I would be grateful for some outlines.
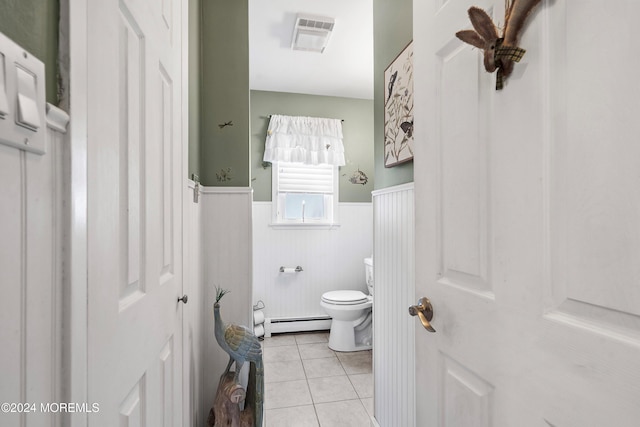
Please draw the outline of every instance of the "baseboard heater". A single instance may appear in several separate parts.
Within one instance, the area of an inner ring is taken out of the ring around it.
[[[265,337],[269,337],[273,334],[291,332],[299,332],[323,330],[329,330],[331,326],[331,318],[328,316],[318,316],[314,317],[279,318],[269,318],[265,319]]]

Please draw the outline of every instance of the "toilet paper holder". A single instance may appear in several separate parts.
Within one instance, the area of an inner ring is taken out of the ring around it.
[[[304,269],[300,266],[296,266],[295,268],[295,272],[302,272],[303,270]],[[285,268],[286,267],[282,266],[279,268],[279,272],[283,273],[284,271],[285,273]]]

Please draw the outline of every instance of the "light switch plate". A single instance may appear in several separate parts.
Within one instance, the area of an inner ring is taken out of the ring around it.
[[[6,36],[0,33],[0,96],[0,143],[39,154],[44,154],[46,150],[46,130],[45,67],[43,62],[26,51]]]

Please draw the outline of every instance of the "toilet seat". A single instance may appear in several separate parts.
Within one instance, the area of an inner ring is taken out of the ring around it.
[[[327,292],[322,296],[322,301],[328,304],[341,305],[354,305],[364,303],[368,301],[367,295],[360,291],[352,290],[340,290]]]

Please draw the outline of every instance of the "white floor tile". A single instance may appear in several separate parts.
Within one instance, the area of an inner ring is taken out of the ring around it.
[[[325,332],[315,332],[309,333],[296,334],[295,337],[297,344],[323,343],[328,343],[328,339],[329,335]]]
[[[364,398],[366,399],[361,399],[361,401],[367,413],[370,417],[374,417],[374,399],[372,398]]]
[[[342,364],[347,374],[355,374],[372,373],[372,356],[370,352],[366,351],[360,351],[362,352],[338,353],[336,354]]]
[[[345,401],[317,404],[316,410],[321,427],[371,427],[370,419],[360,400]]]
[[[324,332],[277,335],[263,340],[263,359],[265,363],[265,427],[370,427],[370,419],[373,415],[373,390],[372,351],[348,352],[335,352],[328,348],[328,333]]]
[[[265,409],[271,409],[306,405],[313,404],[306,380],[296,380],[298,381],[293,381],[270,383],[265,384],[265,400],[264,405]]]
[[[361,399],[365,398],[369,398],[373,397],[373,374],[363,374],[349,375],[349,378],[352,384],[358,395]]]
[[[297,380],[303,380],[306,378],[302,363],[300,360],[295,360],[289,361],[268,362],[264,363],[265,377],[265,383],[278,382]]]
[[[302,344],[298,345],[299,352],[302,359],[313,359],[329,357],[335,357],[335,352],[329,348],[326,343],[315,343],[313,344]]]
[[[314,406],[312,405],[285,408],[271,409],[265,410],[265,424],[269,427],[317,427],[319,425]]]
[[[263,347],[273,347],[280,346],[295,345],[296,343],[294,335],[274,335],[264,339],[263,343]]]
[[[347,376],[336,376],[332,377],[327,377],[308,379],[309,386],[313,400],[315,404],[319,403],[330,402],[345,400],[357,399],[358,396]]]
[[[295,344],[290,346],[267,347],[263,349],[263,359],[264,363],[275,362],[284,362],[289,361],[300,360],[300,356],[298,352],[298,348]]]
[[[329,358],[309,359],[303,360],[304,369],[307,378],[316,378],[334,376],[347,375],[336,356]]]

